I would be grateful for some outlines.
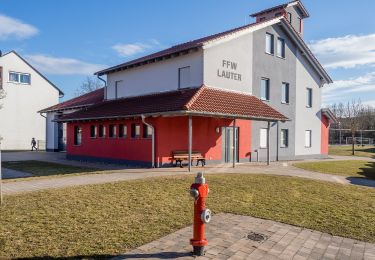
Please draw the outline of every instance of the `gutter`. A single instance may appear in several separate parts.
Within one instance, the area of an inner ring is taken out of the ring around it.
[[[104,83],[104,100],[107,100],[107,81],[100,77],[100,75],[97,75],[97,78]]]
[[[150,167],[155,168],[155,130],[153,126],[149,123],[148,124],[145,120],[145,116],[143,115],[141,115],[142,121],[144,124],[151,128],[152,132],[152,149],[151,147],[152,151],[152,166]]]

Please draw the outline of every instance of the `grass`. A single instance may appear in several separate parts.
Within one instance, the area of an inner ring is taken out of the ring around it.
[[[1,208],[0,221],[0,257],[19,258],[44,257],[48,259],[54,257],[101,258],[113,256],[154,240],[191,224],[193,203],[188,194],[189,187],[194,178],[189,176],[165,177],[51,190],[37,192],[5,197],[6,205]],[[268,219],[370,242],[375,242],[375,189],[353,186],[348,186],[298,178],[240,174],[217,175],[208,175],[207,180],[211,191],[206,205],[215,213],[223,212],[246,215]]]
[[[35,161],[31,160],[29,161],[14,161],[2,162],[2,167],[10,169],[24,172],[29,173],[36,177],[47,176],[57,175],[76,174],[90,173],[98,171],[98,169],[85,167],[74,166],[48,162],[40,161]]]
[[[345,145],[341,146],[329,146],[329,154],[332,155],[348,156],[352,156],[352,146],[350,145]],[[375,158],[375,146],[365,146],[363,147],[355,145],[355,156]]]
[[[297,163],[293,165],[296,167],[311,171],[314,171],[322,173],[337,175],[349,177],[358,177],[362,178],[375,179],[375,162],[371,162],[358,160],[348,160],[344,161],[335,161],[313,162],[307,162]]]

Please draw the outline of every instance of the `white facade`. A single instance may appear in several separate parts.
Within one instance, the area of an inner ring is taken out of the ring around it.
[[[27,150],[31,148],[31,139],[34,138],[41,143],[45,143],[46,137],[46,119],[37,112],[59,102],[59,97],[62,93],[51,83],[13,51],[0,57],[0,67],[2,67],[2,86],[7,96],[0,101],[4,105],[0,111],[0,136],[3,138],[2,143],[2,150]],[[9,77],[9,72],[13,72],[22,73],[30,75],[30,84],[12,82]]]

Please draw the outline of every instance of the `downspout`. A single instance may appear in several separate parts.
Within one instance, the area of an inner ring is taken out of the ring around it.
[[[38,114],[44,118],[45,118],[45,123],[46,121],[45,128],[45,148],[47,152],[47,137],[48,125],[47,114],[46,112],[46,116],[44,116],[41,112]],[[38,149],[39,151],[39,146]]]
[[[142,121],[144,124],[151,128],[152,132],[152,149],[151,147],[152,151],[152,168],[155,168],[155,134],[154,127],[150,124],[145,121],[145,116],[143,115],[141,115]]]
[[[107,81],[100,77],[100,75],[97,75],[97,78],[104,83],[104,99],[107,100]]]

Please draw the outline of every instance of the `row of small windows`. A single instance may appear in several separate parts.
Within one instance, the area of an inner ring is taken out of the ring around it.
[[[9,72],[9,82],[25,84],[31,84],[31,75],[27,73],[13,72]]]
[[[276,56],[281,58],[285,58],[285,41],[283,38],[279,37],[277,37],[276,48]],[[274,35],[270,33],[266,33],[266,39],[265,52],[269,54],[274,55]]]
[[[287,129],[281,129],[280,132],[280,147],[283,148],[287,148],[289,144],[289,130]],[[266,128],[261,128],[260,131],[260,148],[266,148],[268,147],[267,138],[268,129]],[[306,148],[310,148],[312,144],[312,131],[310,130],[305,130],[305,146]]]
[[[261,85],[260,98],[265,101],[269,101],[270,99],[270,79],[266,78],[262,78],[261,81]],[[289,95],[290,97],[290,88],[289,83],[283,82],[282,81],[281,88],[281,103],[285,104],[289,104],[290,100]],[[306,88],[306,107],[311,108],[312,106],[313,101],[313,97],[312,88]]]
[[[128,129],[127,125],[121,124],[118,125],[114,124],[110,124],[108,127],[108,138],[128,138]],[[103,138],[107,137],[107,126],[103,125],[90,125],[90,138]],[[75,126],[74,131],[74,145],[82,145],[82,130],[81,126]],[[131,124],[131,129],[130,134],[131,138],[141,138],[141,124]],[[143,129],[142,138],[152,138],[152,130],[148,125],[143,125]]]

